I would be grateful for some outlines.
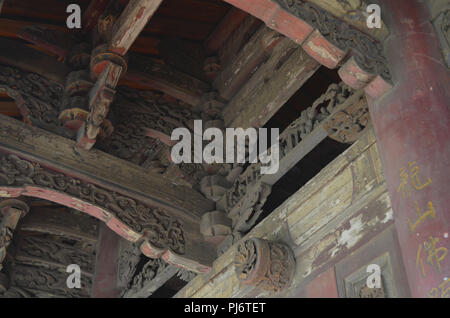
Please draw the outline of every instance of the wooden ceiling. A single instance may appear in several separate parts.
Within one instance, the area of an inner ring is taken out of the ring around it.
[[[176,38],[202,45],[231,8],[229,4],[221,0],[164,0],[144,30],[132,46],[131,51],[136,52],[161,59],[159,48],[160,41],[167,38]],[[66,26],[67,15],[66,10],[68,5],[74,3],[79,4],[83,12],[88,6],[91,0],[4,0],[3,6],[0,13],[0,37],[11,39],[24,43],[17,35],[20,28],[30,25],[40,25],[48,28],[71,32]],[[0,113],[15,117],[20,117],[20,113],[12,100],[4,93],[0,93]],[[119,0],[121,5],[125,6],[130,0]]]
[[[165,37],[174,37],[201,43],[211,34],[216,26],[231,8],[226,2],[219,0],[164,0],[134,45],[132,51],[154,55],[158,56],[158,42]],[[17,38],[16,33],[23,26],[34,24],[38,24],[57,29],[66,30],[66,7],[73,2],[79,4],[83,12],[89,4],[90,0],[17,0],[5,0],[0,17],[0,37]],[[126,5],[128,0],[120,0],[121,4]]]

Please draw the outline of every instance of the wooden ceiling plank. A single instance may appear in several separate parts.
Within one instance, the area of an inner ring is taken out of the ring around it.
[[[226,127],[240,127],[244,128],[255,127],[263,127],[272,116],[286,103],[319,68],[321,65],[308,55],[303,49],[288,38],[284,38],[275,48],[272,54],[266,62],[260,66],[248,81],[234,96],[222,112]]]
[[[195,106],[200,102],[201,96],[209,90],[209,85],[191,76],[179,71],[171,66],[161,63],[151,58],[143,56],[130,55],[129,70],[121,82],[127,84],[136,86],[141,89],[154,90],[162,91],[168,95],[173,97],[193,106]]]
[[[65,85],[66,76],[69,72],[68,67],[64,64],[57,61],[52,57],[42,52],[38,51],[26,46],[26,45],[17,43],[8,39],[0,38],[0,50],[2,53],[0,56],[0,63],[17,67],[23,70],[35,73],[40,74],[48,79],[56,82],[62,85]]]
[[[219,50],[219,49],[231,35],[235,29],[237,29],[242,22],[248,17],[248,13],[239,9],[233,7],[222,20],[212,33],[209,36],[204,45],[208,53],[213,53]]]
[[[20,226],[20,231],[29,231],[62,236],[81,241],[85,241],[94,244],[97,242],[98,236],[98,220],[93,218],[89,218],[84,215],[78,215],[72,212],[67,211],[65,207],[54,208],[38,207],[34,207],[32,210],[23,221]]]

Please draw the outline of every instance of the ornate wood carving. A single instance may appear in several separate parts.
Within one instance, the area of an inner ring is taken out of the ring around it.
[[[249,285],[273,292],[278,292],[289,286],[295,274],[295,258],[290,248],[284,244],[272,242],[257,238],[251,238],[238,246],[235,256],[234,264],[237,277],[244,284]]]
[[[444,58],[447,64],[447,67],[450,68],[450,10],[443,11],[435,20],[434,25],[436,30],[441,44],[441,48],[443,52]]]
[[[391,83],[391,75],[387,65],[387,62],[383,54],[383,49],[382,44],[371,37],[352,26],[343,22],[326,11],[309,2],[302,0],[275,0],[281,7],[315,28],[329,41],[335,45],[344,52],[351,51],[361,69],[371,74],[378,74],[387,81]]]
[[[120,240],[120,248],[118,264],[118,285],[123,288],[127,289],[129,288],[141,257],[141,252],[139,248],[139,245],[125,240]]]
[[[2,270],[3,264],[2,264],[6,257],[7,249],[11,243],[13,238],[13,234],[18,224],[20,219],[26,215],[29,210],[28,205],[24,202],[20,200],[12,199],[7,199],[0,202],[0,271]]]
[[[363,91],[356,92],[336,109],[333,113],[325,122],[323,126],[327,131],[330,138],[342,143],[353,143],[358,139],[361,133],[368,125],[370,121],[370,116],[366,99]]]
[[[16,242],[16,247],[15,258],[16,262],[24,264],[35,265],[58,268],[62,271],[65,271],[68,265],[73,264],[79,265],[84,275],[92,276],[94,272],[95,257],[92,250],[83,250],[81,245],[75,246],[66,243],[59,237],[48,237],[41,235],[26,235],[25,233],[21,233]]]
[[[136,274],[126,290],[122,294],[124,298],[143,297],[148,297],[177,272],[177,269],[174,268],[165,263],[160,260],[148,260],[143,267],[140,272]]]
[[[13,98],[18,100],[18,105],[25,120],[39,126],[40,123],[53,126],[59,126],[58,119],[58,111],[63,93],[63,87],[59,84],[49,80],[37,74],[23,71],[17,68],[3,65],[0,65],[0,91],[4,91]]]
[[[0,147],[3,151],[16,154],[20,157],[25,157],[34,162],[38,162],[61,172],[79,177],[112,190],[132,196],[140,201],[165,209],[182,219],[194,221],[205,212],[213,210],[213,204],[196,191],[186,188],[175,187],[163,177],[131,163],[116,158],[97,150],[88,152],[74,150],[75,142],[24,124],[14,119],[0,115]]]
[[[35,297],[60,297],[83,298],[89,297],[92,285],[92,281],[90,277],[85,275],[81,275],[81,289],[69,289],[66,284],[67,274],[65,271],[62,272],[55,269],[47,269],[22,265],[17,265],[12,268],[11,273],[11,286],[17,287],[34,296]]]
[[[16,156],[2,154],[0,158],[1,165],[0,172],[0,185],[1,189],[10,188],[18,188],[28,192],[24,189],[35,187],[46,189],[69,196],[73,201],[84,202],[91,206],[98,206],[104,213],[100,214],[91,212],[92,215],[104,221],[109,221],[111,217],[117,218],[117,226],[121,228],[120,232],[128,239],[135,241],[143,235],[148,239],[150,243],[160,249],[165,250],[169,248],[176,253],[182,255],[185,251],[185,239],[182,224],[159,209],[149,207],[130,198],[69,176],[49,170],[27,160],[23,160]],[[75,203],[73,208],[78,208]]]

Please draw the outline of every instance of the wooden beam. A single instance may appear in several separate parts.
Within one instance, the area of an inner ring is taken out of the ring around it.
[[[90,93],[90,98],[89,107],[90,111],[87,121],[79,128],[77,136],[77,147],[87,150],[91,149],[94,145],[104,120],[108,113],[109,107],[113,100],[115,92],[114,90],[123,71],[124,65],[119,65],[111,61],[107,60],[104,64],[102,72]],[[112,28],[112,35],[108,45],[109,51],[117,54],[121,56],[125,55],[159,6],[163,0],[131,0],[126,7]]]
[[[32,21],[16,20],[8,19],[4,18],[0,18],[0,36],[10,38],[18,38],[17,34],[22,27],[32,26],[36,26],[45,28],[59,32],[65,32],[68,36],[71,31],[64,27],[57,25],[42,23],[37,23]],[[158,46],[160,41],[159,38],[146,35],[141,35],[135,42],[131,48],[131,51],[140,53],[144,54],[159,55],[159,51]]]
[[[18,108],[16,103],[12,101],[0,101],[0,114],[2,114],[6,116],[15,117],[20,117],[21,115],[20,111]]]
[[[251,76],[258,68],[262,63],[268,59],[274,49],[284,37],[280,34],[263,25],[258,30],[242,48],[240,51],[236,52],[231,60],[227,64],[223,65],[221,70],[215,79],[213,85],[218,91],[221,97],[226,100],[230,100],[238,90],[242,88]]]
[[[291,3],[285,0],[255,0],[251,1],[243,0],[224,0],[238,8],[247,12],[261,19],[270,26],[275,27],[277,31],[287,36],[295,34],[297,19],[293,14],[285,14],[282,10],[282,6],[295,6],[295,1]],[[305,1],[317,6],[356,28],[382,42],[389,33],[384,23],[381,29],[368,29],[366,21],[366,12],[367,2],[359,0],[348,0],[344,1],[336,0],[305,0]]]
[[[93,280],[92,298],[118,298],[119,294],[119,289],[117,284],[118,280],[118,266],[120,238],[117,234],[110,230],[106,225],[102,224],[100,228],[99,242],[97,250],[97,254],[95,270],[95,276]]]
[[[158,90],[189,104],[194,106],[198,104],[202,95],[209,91],[209,85],[191,76],[179,71],[171,66],[164,64],[154,59],[144,56],[131,53],[129,63],[129,70],[122,81],[122,83],[133,84],[138,86],[142,89]]]
[[[269,59],[263,64],[251,78],[233,98],[225,108],[222,113],[226,127],[240,127],[244,128],[253,127],[262,127],[316,71],[319,68],[320,64],[306,54],[303,49],[287,38],[285,38],[277,45]]]
[[[163,0],[130,0],[130,1],[114,26],[112,32],[112,37],[110,43],[110,48],[112,51],[121,55],[125,55],[135,40],[139,35],[155,12],[158,8],[162,1]]]
[[[367,18],[368,14],[366,11],[367,5],[372,3],[371,1],[363,0],[348,0],[344,1],[334,0],[306,0],[316,5],[326,11],[341,19],[345,22],[381,41],[387,38],[389,32],[383,20],[381,28],[375,28],[369,29],[367,26]]]
[[[378,98],[392,88],[392,78],[387,61],[383,53],[383,43],[388,34],[387,30],[384,26],[380,29],[367,27],[366,20],[366,4],[361,0],[314,0],[298,1],[276,0],[256,0],[252,1],[238,0],[226,0],[226,1],[264,21],[269,27],[290,38],[300,45],[313,58],[321,64],[331,69],[340,67],[339,74],[342,80],[353,88],[358,89],[364,88],[369,96]]]
[[[2,52],[0,56],[0,63],[17,67],[23,70],[35,73],[40,74],[48,79],[56,82],[62,85],[65,85],[66,76],[69,72],[68,67],[64,64],[57,61],[53,58],[46,54],[28,47],[27,46],[4,38],[0,38],[0,51]]]
[[[213,202],[207,200],[199,193],[189,188],[176,186],[170,183],[163,177],[131,163],[94,149],[90,152],[74,149],[75,142],[37,128],[31,127],[14,119],[0,115],[0,149],[9,152],[19,155],[34,162],[38,162],[57,171],[65,172],[75,177],[101,185],[112,190],[119,191],[155,205],[168,209],[181,217],[196,220],[204,213],[213,209]]]
[[[106,9],[110,1],[111,0],[91,0],[88,7],[84,12],[82,19],[82,30],[85,34],[93,30],[92,29],[97,26],[97,23],[100,17]]]
[[[75,42],[66,31],[62,31],[49,29],[42,27],[33,25],[23,27],[17,32],[17,36],[31,43],[32,43],[38,47],[55,54],[62,59],[66,59],[75,43]]]
[[[29,231],[63,236],[75,240],[83,241],[92,244],[97,244],[99,223],[95,218],[88,218],[83,215],[78,215],[73,213],[62,207],[56,208],[52,208],[32,207],[32,212],[28,214],[26,218],[21,222],[20,229],[22,231]]]
[[[15,175],[13,179],[0,179],[0,196],[5,197],[29,196],[48,200],[86,213],[104,222],[115,232],[129,241],[135,242],[139,241],[142,253],[151,258],[161,258],[171,264],[197,272],[204,272],[209,270],[217,252],[212,245],[204,241],[199,229],[200,218],[203,213],[214,209],[214,203],[206,199],[199,193],[189,187],[175,185],[159,174],[150,172],[146,169],[96,150],[86,151],[75,148],[75,142],[17,121],[11,118],[0,115],[0,161],[10,168],[16,164],[29,166],[31,170],[22,170],[23,177]],[[37,177],[30,179],[30,173]]]
[[[204,45],[208,53],[214,53],[218,51],[222,47],[226,40],[230,37],[233,32],[247,17],[248,13],[233,7],[229,11],[216,28],[210,35],[206,41],[205,41]]]

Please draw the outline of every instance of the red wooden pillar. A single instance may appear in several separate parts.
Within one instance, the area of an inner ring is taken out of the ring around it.
[[[416,0],[385,0],[383,9],[391,35],[385,44],[386,54],[394,77],[395,85],[394,89],[380,100],[370,101],[370,108],[395,217],[395,222],[412,297],[450,297],[450,197],[449,193],[450,181],[450,105],[449,72],[445,65],[440,49],[440,45],[424,1]]]
[[[118,264],[120,245],[120,236],[115,233],[102,222],[100,226],[99,242],[97,248],[97,253],[95,271],[95,275],[93,283],[92,298],[116,298],[119,296],[118,281]]]

